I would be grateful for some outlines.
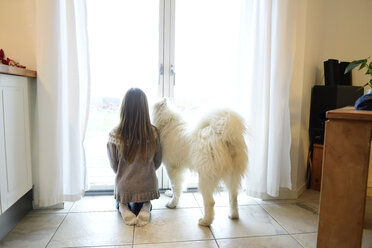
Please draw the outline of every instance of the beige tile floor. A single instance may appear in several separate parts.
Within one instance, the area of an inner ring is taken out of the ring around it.
[[[116,210],[113,196],[88,196],[75,203],[65,203],[64,209],[54,210],[32,210],[0,243],[0,247],[33,248],[51,247],[56,248],[62,247],[121,248],[133,247],[138,248],[169,248],[173,247],[188,248],[197,248],[274,247],[283,247],[287,248],[298,247],[312,248],[316,246],[318,215],[319,191],[307,190],[297,200],[278,200],[264,201],[246,196],[243,192],[239,196],[240,220],[231,220],[227,217],[228,209],[228,195],[224,192],[215,195],[216,207],[216,213],[215,220],[210,228],[198,226],[198,220],[203,214],[201,193],[186,193],[182,195],[179,205],[176,209],[168,209],[163,206],[170,199],[163,195],[157,200],[153,201],[153,207],[151,223],[143,227],[128,226],[124,224],[119,214]],[[366,215],[366,221],[363,239],[363,248],[372,247],[372,200],[368,199]]]

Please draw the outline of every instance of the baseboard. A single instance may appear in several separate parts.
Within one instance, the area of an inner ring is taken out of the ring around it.
[[[4,238],[17,224],[24,216],[32,210],[33,193],[32,189],[29,191],[14,204],[10,207],[4,212],[0,215],[0,240]]]
[[[306,189],[306,183],[305,183],[299,187],[295,190],[284,189],[280,189],[279,198],[280,199],[297,199]]]
[[[297,199],[306,189],[306,183],[305,183],[298,188],[294,190],[290,190],[286,188],[280,188],[278,197],[273,197],[269,195],[264,193],[260,194],[260,198],[263,200],[267,200],[284,199]],[[254,197],[258,197],[253,195],[252,195]],[[248,195],[250,195],[249,192]]]
[[[47,207],[42,207],[36,206],[33,202],[33,209],[40,210],[49,210],[64,209],[64,203],[60,203]]]

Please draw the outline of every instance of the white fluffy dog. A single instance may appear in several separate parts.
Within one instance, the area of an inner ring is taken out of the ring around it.
[[[246,128],[243,121],[239,115],[231,111],[225,110],[213,112],[201,119],[195,127],[191,128],[176,110],[170,107],[166,99],[155,104],[153,111],[153,120],[154,124],[159,130],[163,153],[163,161],[170,179],[173,192],[172,198],[167,205],[168,208],[175,208],[179,200],[182,188],[182,176],[186,169],[188,169],[198,172],[199,176],[199,189],[203,197],[204,205],[204,218],[199,219],[199,224],[205,226],[209,226],[212,222],[214,218],[214,204],[213,193],[217,191],[220,182],[223,181],[228,189],[230,207],[229,218],[234,219],[239,218],[237,199],[238,192],[241,180],[245,172],[248,161],[247,148],[244,138]]]

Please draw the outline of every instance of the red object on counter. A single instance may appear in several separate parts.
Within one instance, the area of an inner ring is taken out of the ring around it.
[[[5,65],[14,66],[16,67],[25,69],[27,67],[25,66],[24,66],[15,61],[15,60],[8,58],[5,59],[5,54],[3,50],[4,49],[0,49],[0,59],[1,63]]]

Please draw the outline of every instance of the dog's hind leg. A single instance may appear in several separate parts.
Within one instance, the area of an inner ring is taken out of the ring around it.
[[[229,218],[233,219],[237,219],[239,218],[238,207],[238,200],[237,202],[238,191],[240,184],[240,176],[230,175],[225,182],[225,184],[228,190],[229,194]]]
[[[204,217],[200,219],[199,220],[199,225],[205,226],[209,226],[213,221],[214,217],[214,208],[215,202],[213,197],[213,193],[215,190],[217,186],[218,182],[217,180],[210,180],[210,178],[205,178],[201,175],[199,173],[199,189],[201,193],[203,198],[204,208]]]
[[[177,205],[179,201],[180,196],[182,191],[182,186],[183,176],[184,170],[183,170],[179,168],[171,168],[167,167],[167,172],[171,183],[172,193],[173,193],[172,198],[166,205],[166,207],[171,208],[175,208]]]

